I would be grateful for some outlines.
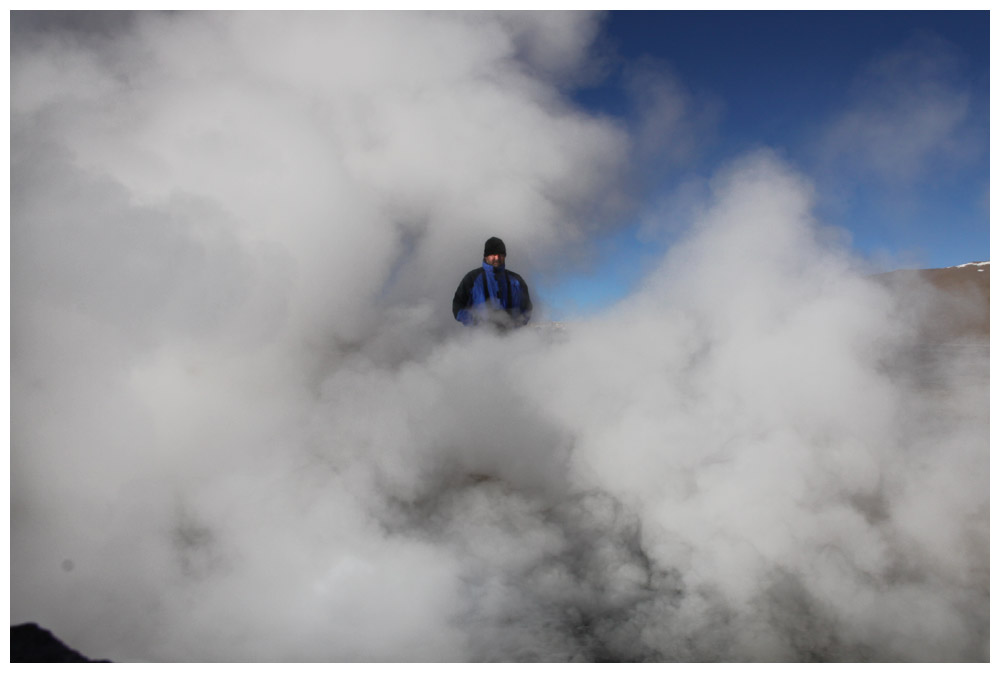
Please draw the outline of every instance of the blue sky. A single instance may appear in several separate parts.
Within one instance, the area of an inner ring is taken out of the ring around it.
[[[917,267],[933,268],[989,259],[989,13],[985,11],[631,11],[608,13],[594,45],[595,75],[569,94],[590,113],[610,116],[628,128],[642,148],[633,159],[635,208],[622,214],[617,230],[599,242],[601,264],[577,275],[538,278],[556,318],[589,313],[610,305],[627,293],[671,243],[671,235],[651,235],[642,224],[653,204],[682,204],[684,194],[729,161],[757,148],[770,148],[816,185],[816,214],[823,223],[848,230],[853,250],[879,268]],[[644,134],[659,116],[676,114],[672,135],[646,144]],[[657,110],[668,99],[675,107]]]

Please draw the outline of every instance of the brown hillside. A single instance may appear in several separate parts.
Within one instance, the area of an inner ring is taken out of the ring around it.
[[[916,326],[921,340],[928,343],[971,342],[988,342],[990,327],[990,286],[989,263],[982,265],[966,265],[958,267],[918,270],[900,270],[878,275],[877,279],[892,289],[897,299],[900,312]]]

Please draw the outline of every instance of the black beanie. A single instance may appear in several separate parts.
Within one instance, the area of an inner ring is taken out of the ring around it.
[[[502,240],[496,237],[491,237],[486,241],[484,249],[484,257],[491,255],[502,255],[506,256],[506,249]]]

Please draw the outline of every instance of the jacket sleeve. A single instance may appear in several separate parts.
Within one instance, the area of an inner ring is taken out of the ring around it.
[[[472,320],[472,314],[466,309],[470,306],[472,288],[475,281],[475,273],[470,271],[462,280],[456,290],[453,300],[453,315],[455,319],[467,325],[471,324]]]
[[[532,309],[532,304],[527,284],[521,275],[513,274],[518,284],[519,304],[516,308],[515,320],[521,325],[526,324],[530,320]]]

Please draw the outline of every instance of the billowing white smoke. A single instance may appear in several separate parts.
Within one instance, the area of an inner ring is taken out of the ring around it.
[[[719,174],[710,203],[642,290],[610,313],[556,332],[530,328],[505,337],[465,331],[450,317],[450,295],[489,234],[507,239],[512,266],[526,275],[555,259],[556,243],[583,239],[596,224],[580,215],[613,198],[627,140],[618,129],[568,108],[556,85],[579,70],[595,24],[589,15],[259,14],[144,15],[111,39],[98,32],[16,41],[12,59],[12,247],[11,620],[38,622],[90,656],[127,660],[967,660],[988,656],[988,416],[981,378],[960,389],[941,367],[929,392],[894,364],[911,336],[887,294],[864,277],[837,236],[810,220],[810,186],[769,154],[747,157]]]

